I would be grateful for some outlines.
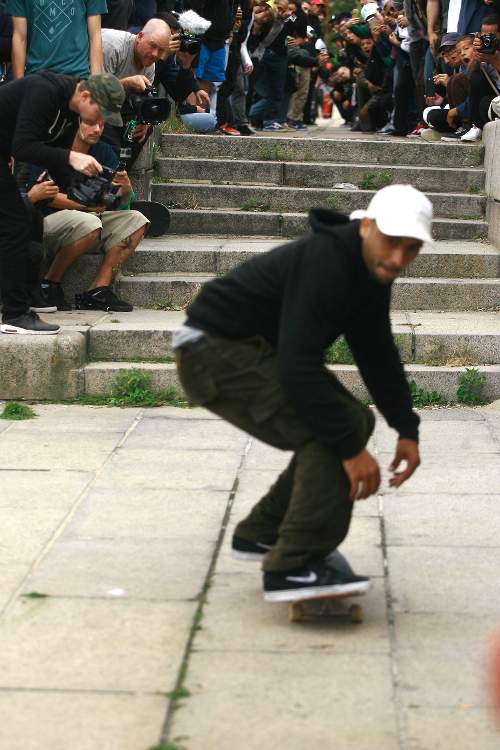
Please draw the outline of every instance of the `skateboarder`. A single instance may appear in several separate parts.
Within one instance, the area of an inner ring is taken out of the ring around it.
[[[372,411],[356,399],[323,364],[326,348],[343,334],[378,409],[399,435],[391,467],[391,487],[399,487],[419,466],[418,417],[413,411],[409,389],[391,331],[389,313],[392,282],[416,257],[424,241],[431,241],[432,206],[425,196],[408,185],[393,185],[378,191],[361,217],[353,220],[324,208],[310,211],[311,232],[297,240],[258,255],[221,277],[208,282],[188,309],[186,323],[175,333],[173,342],[181,382],[192,404],[202,405],[266,443],[294,453],[289,465],[246,518],[237,525],[231,546],[238,557],[263,558],[265,600],[276,601],[294,600],[330,593],[346,594],[364,593],[370,586],[369,578],[357,576],[325,559],[347,536],[354,501],[375,494],[381,481],[378,463],[365,448],[376,423]]]

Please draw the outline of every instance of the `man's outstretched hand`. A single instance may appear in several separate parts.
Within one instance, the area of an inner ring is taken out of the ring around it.
[[[395,455],[393,460],[389,467],[390,471],[393,475],[389,482],[390,486],[396,488],[402,485],[414,472],[420,464],[420,460],[418,443],[410,439],[400,438],[397,443]],[[406,463],[405,469],[398,472],[398,469],[403,461]]]
[[[376,492],[380,484],[380,471],[378,463],[365,448],[352,458],[341,460],[350,483],[350,493],[349,497],[351,501],[365,499]]]

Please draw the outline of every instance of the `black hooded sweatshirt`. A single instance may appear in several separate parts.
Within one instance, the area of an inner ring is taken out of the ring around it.
[[[253,257],[226,275],[208,282],[188,310],[188,324],[212,334],[233,339],[240,339],[260,335],[276,350],[278,378],[297,413],[308,426],[318,441],[331,448],[343,458],[352,457],[364,447],[359,441],[350,410],[345,408],[341,395],[332,383],[324,364],[325,349],[341,335],[345,336],[363,378],[377,406],[387,421],[402,437],[418,440],[419,416],[413,412],[410,392],[392,334],[389,315],[391,287],[378,283],[369,273],[362,257],[359,222],[325,209],[315,209],[309,215],[313,232],[304,237]]]
[[[47,71],[43,71],[11,82],[0,87],[0,156],[7,160],[13,156],[19,161],[40,165],[55,172],[68,164],[69,148],[54,148],[58,141],[64,140],[68,143],[68,137],[75,133],[78,125],[78,115],[70,111],[68,105],[78,82],[77,78]]]

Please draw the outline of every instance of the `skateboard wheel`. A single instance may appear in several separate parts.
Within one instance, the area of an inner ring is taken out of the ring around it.
[[[359,624],[363,622],[363,611],[362,607],[358,604],[352,604],[349,609],[349,615],[352,623]]]
[[[303,616],[303,607],[301,603],[297,602],[293,602],[288,605],[288,618],[289,622],[297,622],[301,620]]]

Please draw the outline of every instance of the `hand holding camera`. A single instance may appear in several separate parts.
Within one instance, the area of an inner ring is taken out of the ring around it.
[[[73,151],[69,151],[69,165],[75,170],[91,177],[98,175],[103,171],[103,168],[96,159],[89,155]]]

